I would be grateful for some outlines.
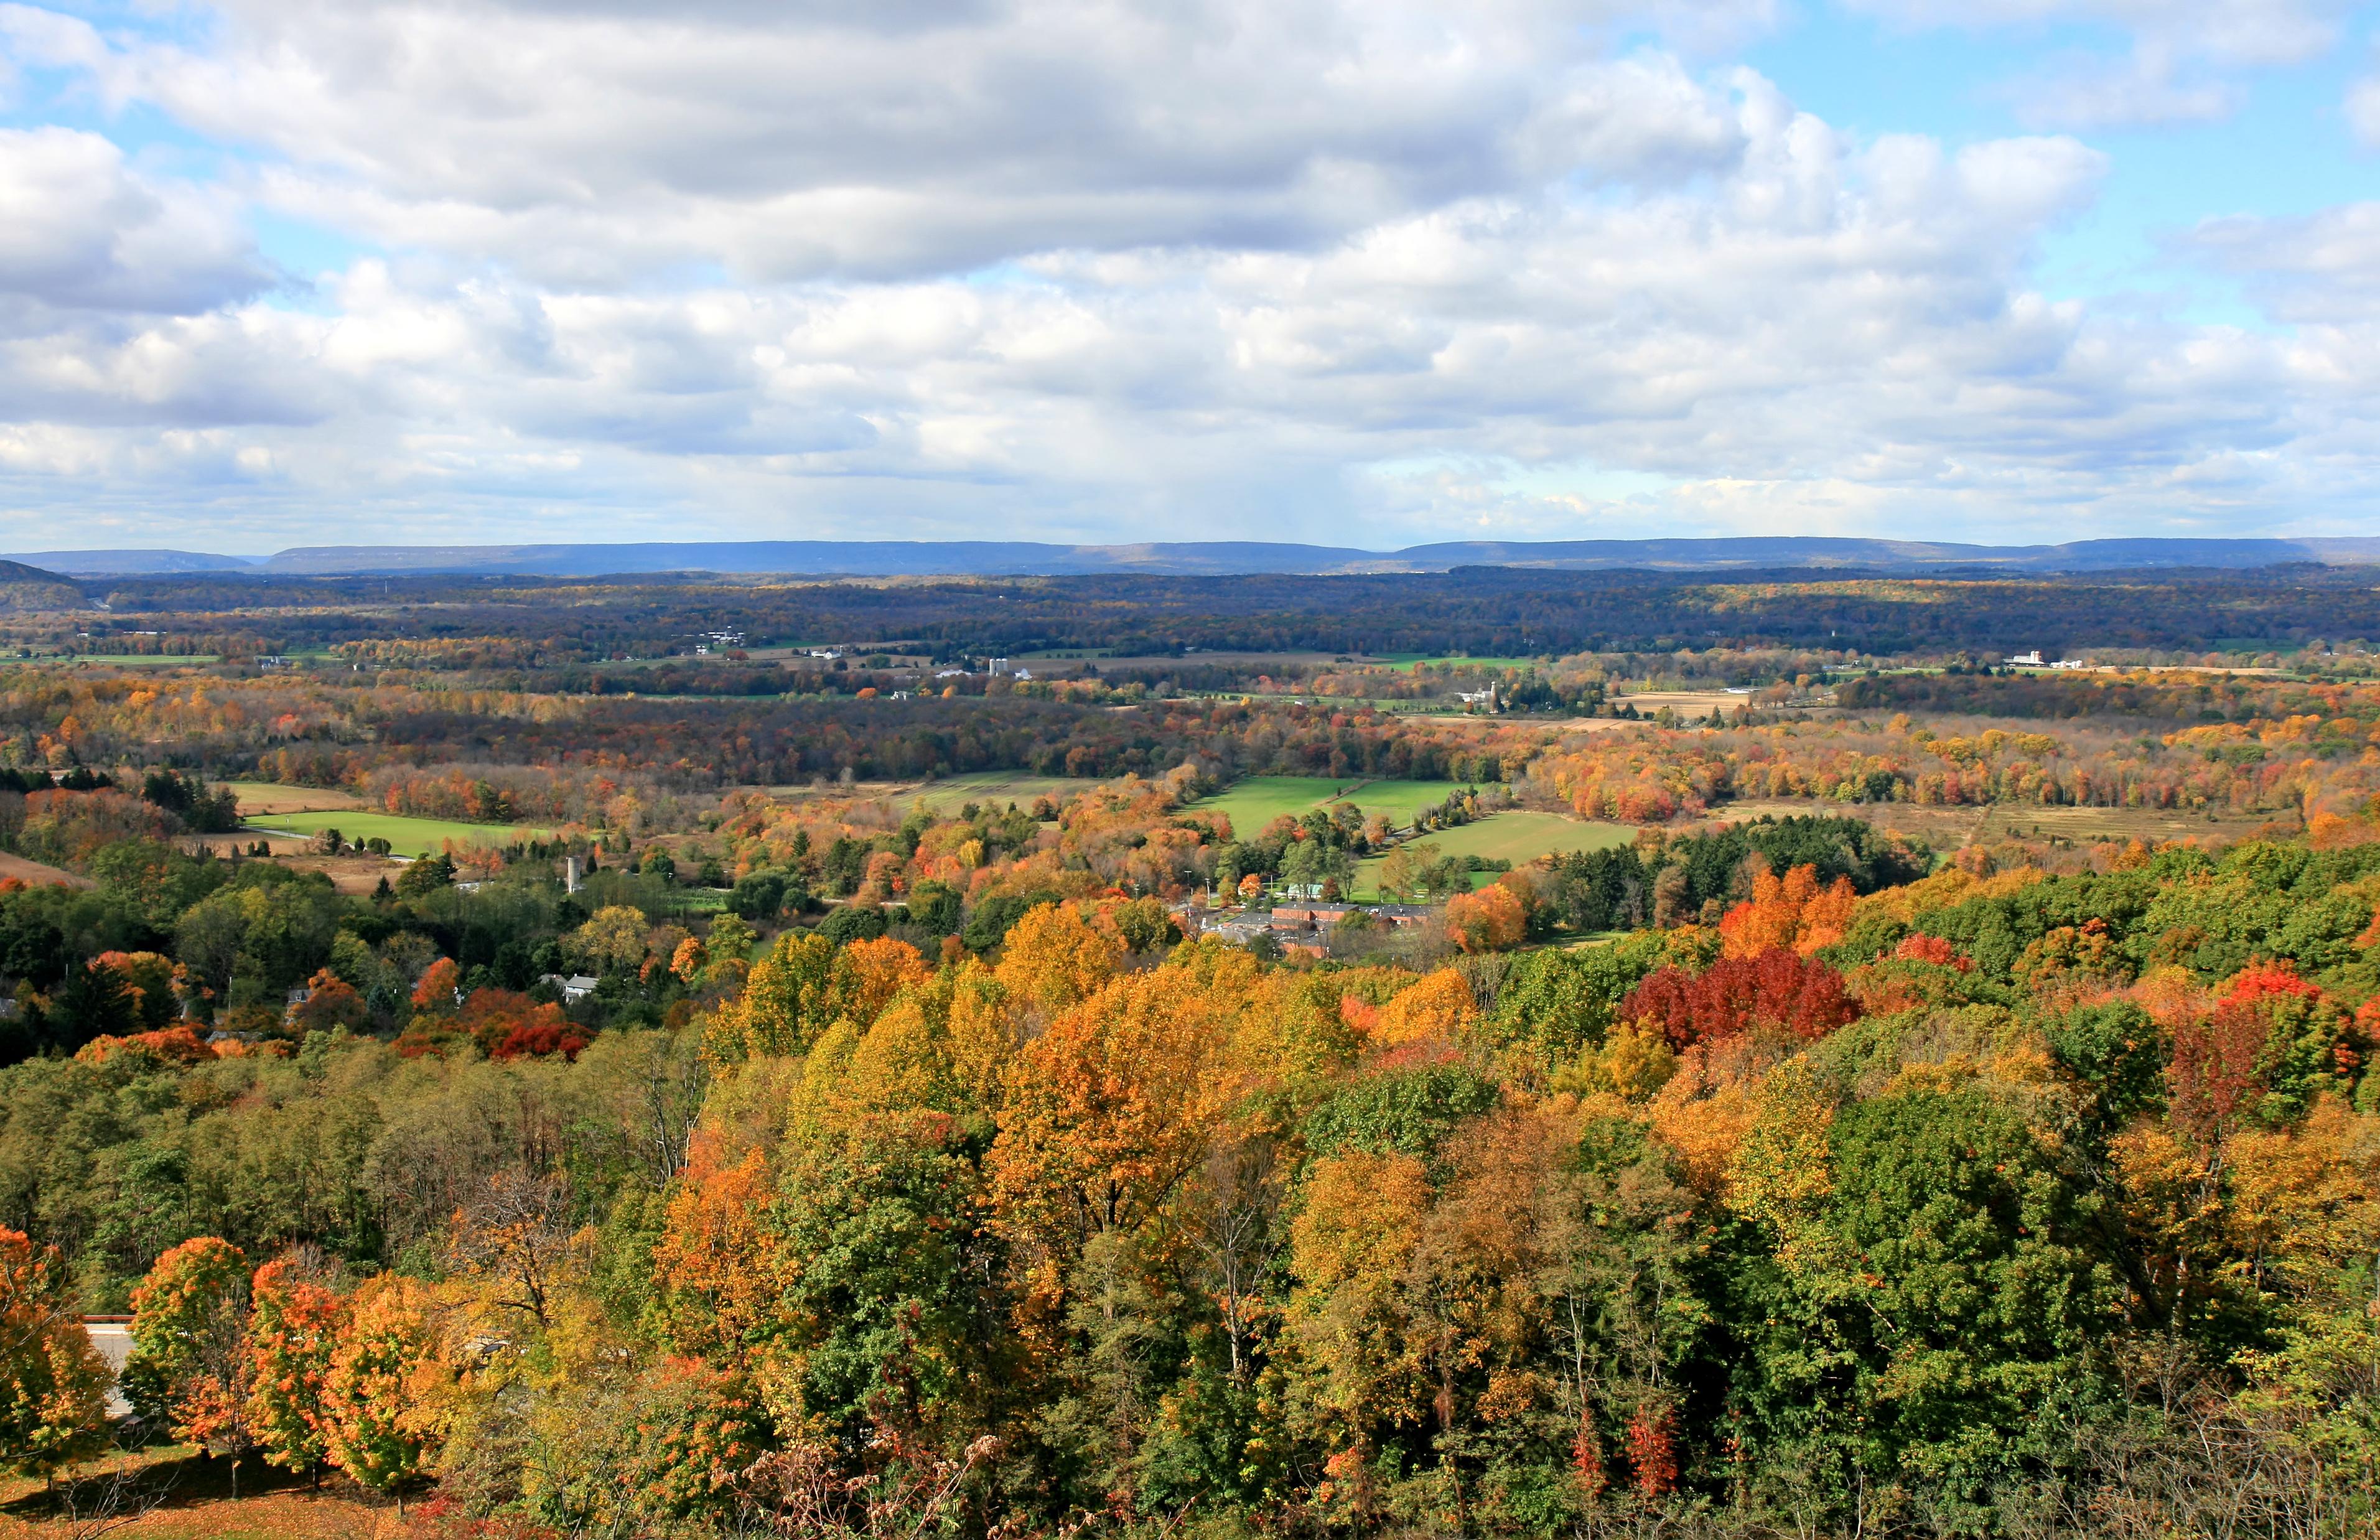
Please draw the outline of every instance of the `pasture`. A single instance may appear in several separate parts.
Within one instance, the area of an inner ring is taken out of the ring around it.
[[[1632,826],[1580,820],[1551,813],[1515,809],[1500,812],[1465,825],[1425,835],[1415,844],[1435,844],[1440,856],[1476,855],[1486,860],[1507,860],[1517,867],[1541,856],[1623,846],[1633,841],[1635,831]],[[1354,890],[1359,898],[1378,898],[1377,875],[1384,855],[1358,863]],[[1496,872],[1474,873],[1474,887],[1494,880]]]
[[[417,856],[438,854],[450,841],[458,845],[505,845],[525,840],[551,838],[551,830],[520,825],[494,825],[408,817],[354,809],[327,810],[261,815],[248,821],[245,829],[262,833],[310,839],[326,827],[337,829],[345,841],[352,843],[376,838],[387,839],[394,855]]]
[[[914,791],[894,794],[895,806],[905,809],[915,802],[922,802],[940,816],[953,816],[968,802],[1003,808],[1012,802],[1028,812],[1036,799],[1042,796],[1062,797],[1100,783],[1088,779],[1035,775],[1014,771],[978,771],[944,778],[922,784]]]
[[[1422,667],[1454,667],[1487,670],[1542,666],[1547,660],[1536,657],[1483,657],[1395,654],[1388,656],[1398,669],[1404,672],[1416,672]]]
[[[308,787],[247,781],[228,781],[215,783],[235,792],[242,817],[332,810],[362,809],[366,806],[353,794],[341,790]]]
[[[1367,814],[1386,814],[1398,828],[1411,823],[1417,810],[1441,803],[1450,795],[1466,789],[1463,783],[1448,781],[1382,780],[1365,781],[1356,777],[1305,777],[1269,776],[1244,778],[1215,795],[1200,799],[1192,808],[1201,813],[1220,811],[1229,816],[1235,837],[1253,838],[1272,819],[1284,815],[1299,816],[1315,807],[1346,799]]]

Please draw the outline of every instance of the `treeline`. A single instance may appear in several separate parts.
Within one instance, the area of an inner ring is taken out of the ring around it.
[[[1533,791],[1582,817],[1651,824],[1701,813],[1740,798],[1956,806],[2084,806],[2275,814],[2289,819],[2352,814],[2380,788],[2363,752],[2375,725],[2347,715],[2300,714],[2149,734],[2095,724],[2063,724],[2057,733],[2024,731],[2020,721],[1952,734],[1900,715],[1883,723],[1855,718],[1576,739],[1530,764]]]
[[[443,656],[426,644],[456,644],[446,661],[494,662],[508,644],[534,644],[511,657],[561,661],[682,654],[705,631],[738,629],[758,644],[914,640],[935,655],[1101,649],[1129,655],[1212,651],[1399,652],[1518,656],[1735,648],[1825,649],[1883,656],[2088,648],[2202,651],[2248,641],[2288,652],[2314,640],[2380,637],[2380,596],[2346,570],[2297,567],[2249,572],[2107,574],[2022,580],[1868,579],[1802,573],[1747,574],[1715,582],[1707,574],[1469,568],[1443,574],[1202,577],[1125,576],[945,580],[888,585],[832,581],[738,583],[642,578],[609,586],[565,580],[164,578],[119,580],[109,595],[127,629],[222,632],[215,616],[237,612],[278,651],[363,644],[433,667]]]
[[[1946,673],[1854,676],[1836,685],[1836,698],[1843,708],[1987,715],[2024,719],[2071,720],[2119,717],[2174,722],[2235,720],[2253,712],[2272,689],[2239,676],[2130,674],[2121,676]]]
[[[1491,782],[1506,779],[1548,735],[1519,723],[1408,722],[1370,710],[1282,703],[1169,700],[1123,709],[1014,695],[919,698],[672,699],[566,697],[494,689],[423,688],[344,674],[226,680],[194,675],[131,679],[20,669],[0,684],[0,759],[19,763],[195,761],[217,777],[247,772],[290,784],[367,787],[382,770],[491,783],[501,805],[542,817],[555,814],[498,767],[537,767],[582,780],[637,778],[682,791],[842,779],[915,780],[995,769],[1089,779],[1160,773],[1195,758],[1219,774],[1322,774]]]

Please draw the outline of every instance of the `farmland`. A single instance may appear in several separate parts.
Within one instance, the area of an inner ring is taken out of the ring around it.
[[[1222,792],[1193,805],[1201,813],[1220,811],[1230,818],[1235,836],[1251,838],[1276,817],[1301,815],[1314,807],[1345,798],[1369,813],[1384,813],[1399,827],[1411,822],[1417,809],[1436,805],[1466,787],[1452,781],[1361,780],[1354,777],[1257,776],[1237,781]]]
[[[1556,814],[1512,809],[1452,829],[1427,834],[1418,843],[1435,846],[1442,856],[1477,855],[1485,860],[1504,860],[1519,867],[1540,856],[1627,845],[1635,835],[1633,828],[1618,824],[1583,821]],[[1358,863],[1354,891],[1358,898],[1378,898],[1378,871],[1385,856]],[[1475,886],[1493,879],[1494,872],[1475,873]]]
[[[904,807],[913,801],[921,802],[939,815],[953,816],[968,802],[1001,806],[1013,803],[1027,810],[1042,795],[1056,797],[1084,790],[1094,782],[1081,779],[995,770],[957,775],[929,782],[914,792],[894,798]]]
[[[247,825],[257,832],[310,837],[326,828],[334,828],[350,843],[378,838],[388,840],[394,855],[411,856],[437,854],[450,842],[459,845],[508,845],[524,840],[551,838],[551,831],[517,825],[493,825],[400,816],[359,810],[336,809],[265,815]]]
[[[364,806],[353,794],[338,790],[288,785],[251,781],[229,781],[219,783],[236,793],[242,817],[360,808]]]

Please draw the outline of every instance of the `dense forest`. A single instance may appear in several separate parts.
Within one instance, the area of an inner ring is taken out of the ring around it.
[[[581,667],[608,659],[683,653],[698,635],[732,630],[759,646],[910,640],[939,658],[1071,649],[1177,657],[1186,650],[1507,656],[1777,647],[1822,648],[1876,658],[1968,652],[1983,658],[2034,648],[2258,652],[2380,637],[2380,596],[2351,570],[2290,566],[2242,571],[2122,573],[2027,579],[1856,579],[1807,571],[1730,576],[1656,571],[1562,572],[1488,566],[1415,575],[1184,577],[1123,576],[909,580],[559,579],[170,577],[115,580],[95,587],[114,619],[80,615],[13,623],[9,634],[89,651],[288,653],[350,644],[448,644],[473,666]]]
[[[743,921],[674,930],[618,903],[565,931],[550,893],[504,884],[358,903],[241,874],[171,918],[171,958],[112,955],[117,1030],[0,1072],[0,1203],[19,1295],[140,1311],[130,1386],[145,1416],[186,1437],[541,1533],[1288,1531],[1539,1534],[1658,1527],[1778,1533],[2350,1534],[2368,1528],[2375,1494],[2380,1075],[2372,1075],[2380,843],[2121,851],[2074,873],[1902,869],[1846,832],[1815,825],[1754,842],[1808,863],[1779,872],[1752,846],[1653,856],[1716,890],[1611,942],[1571,951],[1476,930],[1373,960],[1281,967],[1218,942],[1176,942],[1162,909],[1102,888],[1023,908],[996,934],[845,934],[790,926],[747,963]],[[206,987],[218,934],[237,981],[289,946],[328,958],[310,997],[267,1031],[212,1042],[160,1020],[155,991]],[[615,991],[600,1026],[506,989],[504,946],[540,930]],[[36,1469],[88,1445],[70,1354],[9,1365],[63,1384],[8,1451]],[[22,944],[34,924],[159,924],[171,903],[110,921],[34,891],[9,896],[7,968],[95,944]],[[1595,866],[1517,871],[1497,890],[1532,926]]]

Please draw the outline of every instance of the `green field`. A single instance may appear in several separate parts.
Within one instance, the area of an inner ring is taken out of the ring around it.
[[[1633,841],[1635,831],[1630,826],[1577,820],[1556,814],[1510,809],[1451,830],[1425,835],[1420,843],[1437,845],[1440,856],[1477,855],[1487,860],[1502,859],[1519,866],[1544,855],[1623,846]],[[1377,872],[1383,857],[1358,863],[1355,879],[1355,897],[1377,898]],[[1495,872],[1474,874],[1475,887],[1494,880]]]
[[[1198,800],[1192,809],[1200,812],[1221,811],[1230,818],[1235,837],[1251,839],[1276,817],[1301,815],[1310,809],[1345,797],[1367,814],[1387,814],[1398,827],[1409,823],[1419,809],[1441,803],[1450,795],[1465,788],[1463,783],[1446,781],[1382,780],[1365,782],[1358,778],[1282,777],[1246,777],[1215,795]]]
[[[1546,660],[1536,657],[1481,657],[1405,654],[1379,655],[1400,670],[1411,672],[1421,666],[1441,666],[1455,664],[1482,668],[1512,668],[1542,665]]]
[[[1085,779],[1033,775],[1012,771],[982,771],[949,777],[928,783],[912,795],[897,799],[905,808],[911,801],[921,801],[939,815],[953,816],[968,801],[1002,808],[1012,802],[1028,812],[1037,798],[1079,792],[1099,782]]]
[[[326,827],[337,829],[348,843],[379,837],[389,841],[393,854],[410,856],[437,854],[449,840],[458,844],[508,844],[524,840],[551,838],[552,831],[528,826],[480,824],[407,817],[359,810],[330,810],[322,812],[261,815],[243,825],[254,831],[309,838]]]

